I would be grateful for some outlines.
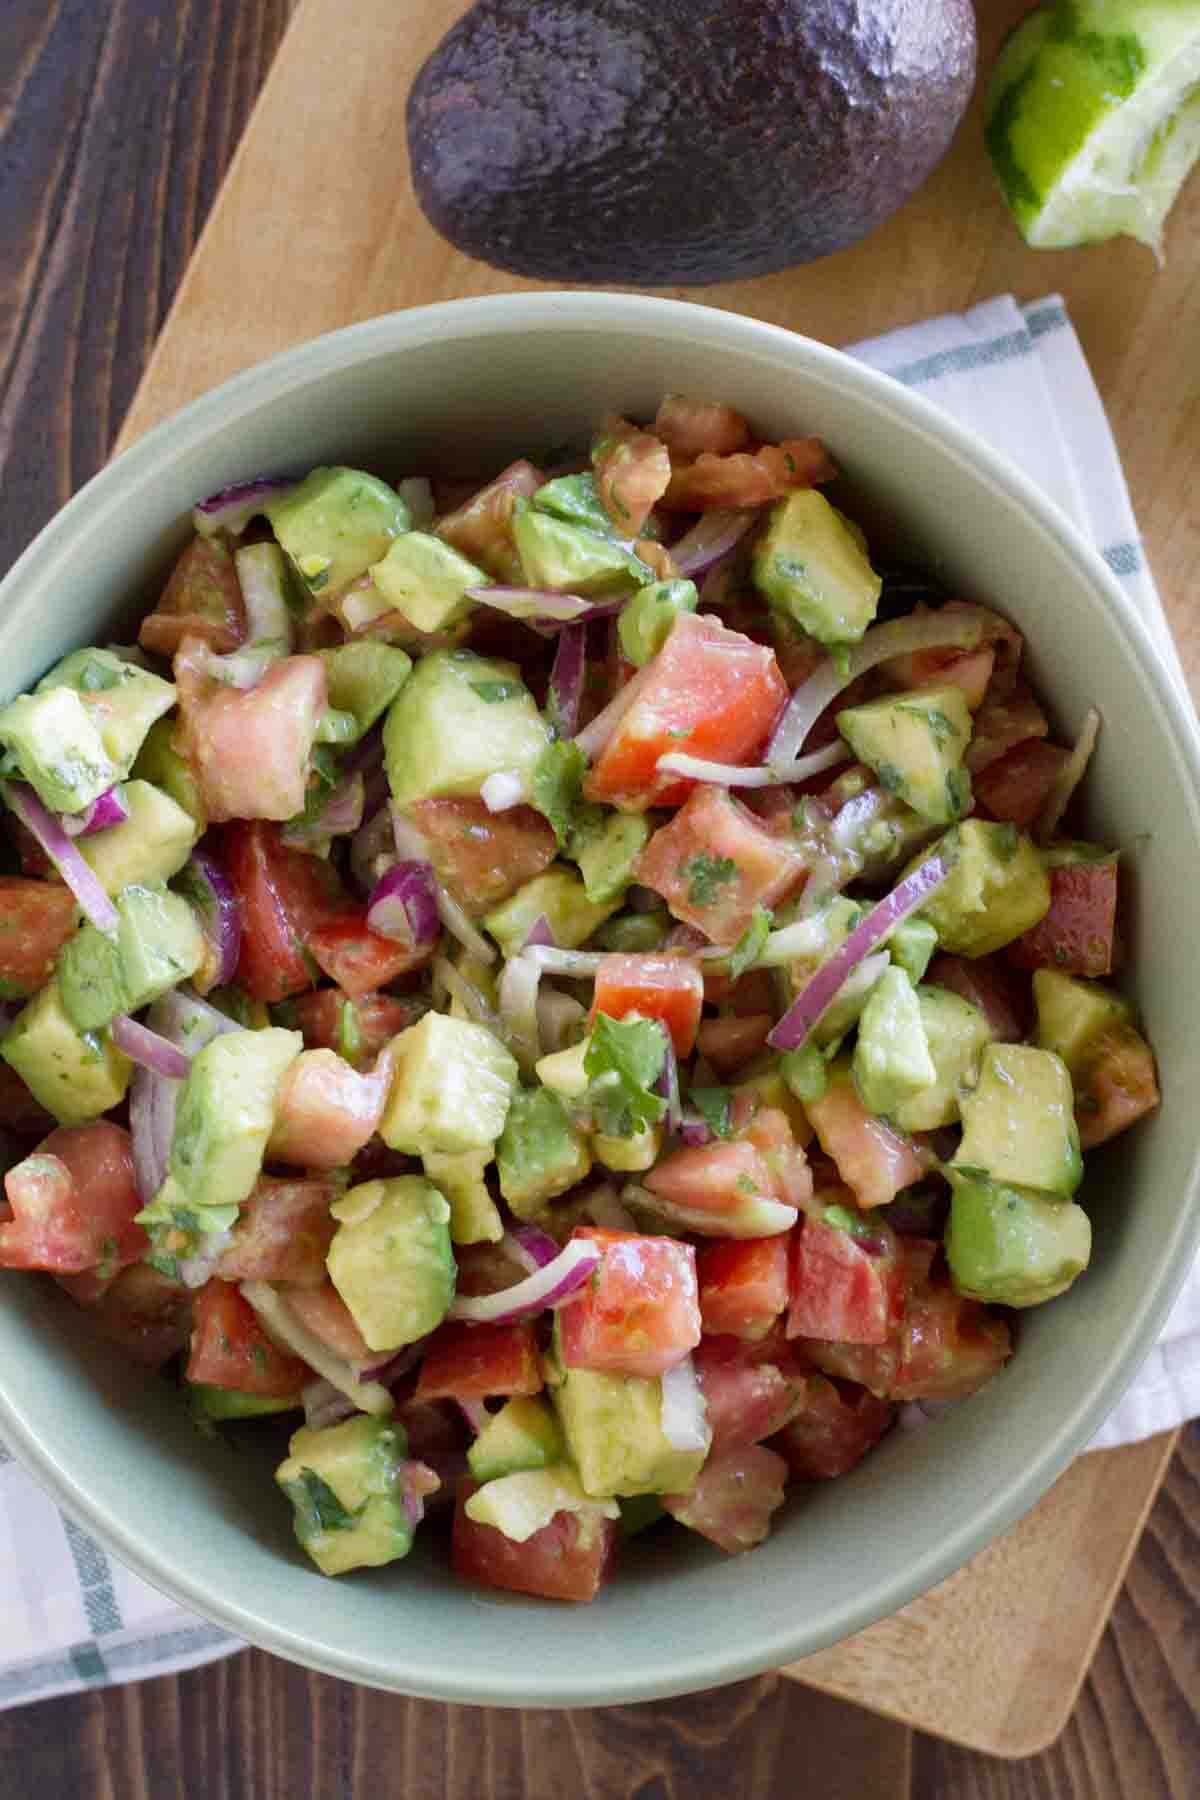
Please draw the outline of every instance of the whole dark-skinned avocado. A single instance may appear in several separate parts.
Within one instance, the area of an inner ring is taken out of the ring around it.
[[[434,227],[467,254],[522,275],[556,281],[686,286],[761,275],[841,249],[868,234],[912,194],[945,153],[971,93],[976,45],[972,0],[586,0],[481,0],[453,27],[421,68],[409,96],[407,121],[414,191]]]

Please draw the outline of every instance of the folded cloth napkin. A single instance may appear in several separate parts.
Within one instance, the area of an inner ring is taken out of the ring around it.
[[[1175,679],[1185,685],[1158,596],[1145,564],[1122,471],[1103,407],[1063,303],[1056,296],[1023,308],[1004,296],[960,316],[944,316],[852,347],[851,353],[905,384],[916,387],[1022,467],[1095,543],[1142,613]],[[0,1444],[0,1708],[66,1692],[190,1668],[243,1647],[239,1639],[182,1611],[113,1560],[76,1525],[62,1516]],[[1139,1440],[1200,1414],[1200,1272],[1194,1272],[1145,1368],[1090,1447],[1108,1447]]]

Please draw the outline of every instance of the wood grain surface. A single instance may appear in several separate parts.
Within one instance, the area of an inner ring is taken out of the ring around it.
[[[775,1676],[671,1703],[573,1714],[509,1714],[399,1700],[305,1673],[255,1651],[191,1674],[0,1714],[0,1800],[35,1792],[57,1795],[313,1800],[345,1795],[467,1800],[580,1792],[591,1800],[673,1800],[685,1796],[1022,1797],[1194,1796],[1199,1765],[1200,1432],[1185,1433],[1071,1720],[1052,1751],[1007,1763],[952,1748]],[[0,563],[6,563],[107,455],[291,8],[279,0],[0,0]],[[1113,417],[1127,459],[1136,444],[1134,492],[1154,554],[1178,568],[1197,562],[1198,509],[1157,506],[1166,458],[1198,456],[1200,409],[1195,381],[1168,381],[1131,326],[1157,307],[1156,340],[1196,318],[1197,292],[1155,281],[1151,264],[1130,246],[1041,261],[1017,247],[997,258],[994,220],[963,219],[977,247],[968,291],[947,294],[918,230],[906,241],[904,217],[884,230],[928,275],[928,306],[960,305],[1009,285],[1027,298],[1054,285],[1066,286],[1094,365],[1130,398]],[[810,329],[835,341],[899,322],[864,250],[846,255],[842,317],[814,316]],[[403,247],[347,300],[346,318],[403,302]],[[785,276],[694,296],[768,317],[785,316]],[[239,345],[218,332],[175,377],[181,398],[237,364]],[[274,292],[250,285],[270,314],[256,329],[287,334],[291,287],[282,279]],[[354,85],[353,31],[345,44],[324,45],[326,78]],[[295,272],[266,218],[263,243],[243,244],[247,266],[273,251],[280,276]],[[463,263],[457,291],[490,291],[519,284]],[[935,179],[942,203],[953,202],[962,162],[952,158]],[[987,6],[986,38],[1020,5]],[[1168,590],[1177,631],[1186,621],[1182,590]],[[920,281],[908,287],[903,316],[920,311]],[[1194,182],[1186,217],[1200,226],[1200,198]],[[429,24],[431,7],[395,8],[417,16]]]

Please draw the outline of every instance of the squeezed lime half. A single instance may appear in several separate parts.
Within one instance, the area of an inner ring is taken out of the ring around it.
[[[1163,223],[1200,151],[1200,0],[1052,0],[1025,19],[1007,39],[990,78],[986,106],[986,143],[1004,194],[1024,238],[1035,247],[1062,248],[1130,234],[1161,256]]]

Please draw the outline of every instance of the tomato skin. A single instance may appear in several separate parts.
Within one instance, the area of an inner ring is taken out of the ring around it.
[[[803,1479],[832,1479],[849,1472],[886,1433],[895,1419],[895,1407],[860,1387],[834,1382],[818,1373],[807,1378],[801,1400],[790,1422],[771,1440],[771,1447],[785,1459],[792,1473]]]
[[[234,560],[226,547],[217,540],[196,535],[178,559],[154,611],[142,621],[138,641],[144,650],[173,658],[186,636],[197,638],[218,654],[233,652],[244,640],[247,630],[245,609]]]
[[[752,441],[749,426],[742,416],[723,403],[694,400],[682,395],[667,394],[660,403],[654,422],[654,432],[667,446],[673,457],[683,461],[693,460],[705,451],[719,456],[729,455],[745,449]]]
[[[688,1210],[720,1216],[735,1211],[744,1193],[773,1198],[775,1190],[771,1172],[757,1148],[749,1141],[717,1142],[675,1150],[660,1162],[644,1177],[646,1187],[669,1203]]]
[[[618,534],[626,538],[638,538],[656,502],[666,490],[671,478],[671,461],[665,444],[653,434],[643,431],[621,417],[605,421],[593,451],[593,467],[597,490],[604,509]]]
[[[823,1151],[835,1161],[842,1181],[852,1190],[859,1206],[865,1209],[888,1204],[900,1190],[918,1180],[927,1171],[928,1159],[916,1145],[867,1111],[860,1100],[849,1068],[832,1069],[824,1095],[805,1106]]]
[[[1031,738],[1015,746],[985,767],[974,779],[974,791],[981,808],[994,819],[1012,822],[1024,831],[1031,827],[1041,811],[1059,775],[1070,758],[1069,752],[1040,738]]]
[[[366,908],[362,907],[341,914],[318,925],[308,935],[306,947],[322,971],[350,996],[372,992],[401,976],[424,966],[432,956],[433,946],[411,950],[372,931],[367,923]]]
[[[751,922],[758,906],[773,907],[801,882],[806,872],[803,858],[791,842],[768,831],[748,808],[718,787],[702,784],[691,794],[672,820],[656,832],[640,855],[635,869],[637,881],[661,894],[673,915],[720,944],[734,945]]]
[[[482,1399],[494,1396],[531,1395],[541,1391],[543,1382],[533,1325],[525,1322],[510,1325],[445,1323],[436,1330],[425,1352],[413,1398],[420,1403],[443,1399]]]
[[[773,652],[706,615],[684,613],[677,618],[665,645],[646,668],[650,673],[638,697],[601,752],[584,786],[587,797],[629,810],[680,803],[696,784],[657,773],[658,758],[673,750],[730,763],[741,763],[761,750],[789,698]]]
[[[304,809],[310,759],[320,719],[328,704],[325,665],[318,656],[288,656],[274,663],[253,689],[241,691],[212,678],[204,665],[203,645],[186,637],[173,663],[181,713],[176,741],[197,777],[207,818],[214,823],[238,819],[290,820]]]
[[[899,1301],[894,1235],[881,1223],[878,1238],[867,1245],[849,1232],[818,1218],[803,1218],[791,1236],[791,1281],[787,1336],[874,1345],[888,1342]]]
[[[974,713],[980,709],[993,672],[995,657],[995,649],[985,646],[973,651],[928,650],[895,658],[882,665],[881,673],[889,687],[917,690],[923,687],[953,685],[961,689],[969,709]]]
[[[294,1017],[309,1049],[330,1049],[357,1067],[372,1062],[394,1037],[418,1020],[425,1008],[422,1003],[385,993],[369,992],[352,996],[337,988],[323,988],[295,997],[293,1003]],[[349,1040],[357,1039],[357,1054],[351,1057]]]
[[[222,1281],[261,1280],[318,1288],[326,1278],[326,1256],[337,1226],[328,1209],[341,1190],[335,1184],[318,1180],[284,1180],[263,1175],[243,1204],[232,1234],[232,1240],[215,1265],[215,1273]]]
[[[1115,858],[1108,862],[1065,865],[1049,870],[1051,908],[1039,923],[1006,947],[1005,954],[1011,963],[1022,969],[1052,968],[1065,974],[1096,978],[1110,974],[1113,966],[1118,892],[1118,865]]]
[[[312,1371],[297,1357],[279,1349],[262,1328],[253,1309],[234,1284],[212,1278],[195,1296],[190,1353],[186,1373],[187,1380],[246,1393],[279,1396],[296,1394],[312,1377]]]
[[[633,1012],[660,1021],[669,1031],[676,1054],[681,1058],[689,1057],[695,1045],[704,997],[704,980],[696,965],[683,957],[614,953],[606,955],[596,976],[593,1007],[589,1022],[599,1013],[618,1021]]]
[[[567,1366],[648,1378],[658,1377],[680,1362],[700,1342],[701,1330],[695,1252],[691,1245],[665,1238],[579,1226],[570,1240],[594,1243],[603,1253],[603,1260],[589,1280],[558,1309],[562,1359]]]
[[[0,877],[0,991],[6,999],[31,996],[49,980],[59,953],[78,925],[74,895],[62,883],[7,876]]]
[[[282,1296],[299,1322],[335,1354],[352,1363],[368,1363],[376,1357],[365,1341],[349,1309],[330,1279],[326,1278],[317,1286],[292,1286],[287,1288]]]
[[[729,1555],[749,1551],[768,1536],[771,1516],[782,1503],[789,1471],[787,1461],[775,1451],[757,1443],[708,1457],[693,1487],[685,1493],[663,1495],[661,1504],[677,1521],[710,1540]]]
[[[1086,1067],[1075,1083],[1076,1115],[1082,1149],[1089,1149],[1122,1132],[1159,1104],[1160,1096],[1156,1078],[1154,1056],[1148,1043],[1130,1026],[1118,1024],[1108,1028],[1098,1037]]]
[[[464,1511],[466,1502],[479,1485],[467,1477],[460,1485],[452,1531],[452,1566],[457,1577],[472,1584],[556,1600],[589,1603],[614,1572],[619,1540],[617,1522],[593,1514],[584,1530],[577,1515],[559,1511],[547,1525],[520,1544],[493,1527],[471,1520]]]
[[[697,1253],[697,1273],[703,1333],[718,1334],[753,1340],[761,1339],[788,1306],[789,1284],[789,1232],[768,1238],[717,1241],[702,1246]]]
[[[477,917],[491,910],[549,867],[558,852],[553,830],[542,815],[529,806],[520,806],[492,815],[480,799],[425,799],[407,806],[404,814],[424,840],[437,877],[470,916]]]
[[[696,511],[759,506],[784,497],[790,490],[811,486],[833,479],[838,472],[819,438],[787,439],[776,445],[761,445],[757,450],[718,455],[702,450],[693,461],[673,465],[671,480],[661,502],[665,509]]]
[[[147,1235],[134,1219],[142,1204],[135,1182],[129,1133],[106,1119],[54,1130],[31,1155],[7,1171],[3,1183],[14,1217],[0,1224],[0,1266],[73,1274],[100,1268],[109,1276],[141,1256],[148,1247]]]
[[[346,908],[346,898],[335,873],[324,861],[284,845],[277,826],[264,821],[238,821],[226,827],[221,837],[221,861],[240,908],[243,921],[243,936],[236,981],[253,998],[272,1004],[314,987],[316,977],[304,949],[314,931]]]
[[[707,1418],[712,1435],[711,1455],[770,1438],[791,1418],[802,1394],[807,1366],[795,1347],[786,1343],[779,1329],[771,1329],[760,1341],[748,1341],[732,1336],[704,1336],[694,1355],[694,1368],[705,1399]]]
[[[121,1271],[113,1281],[97,1284],[93,1274],[55,1277],[59,1284],[89,1315],[90,1326],[98,1337],[119,1347],[123,1353],[142,1365],[156,1370],[187,1345],[191,1332],[194,1292],[142,1262],[134,1262]]]
[[[984,1386],[1012,1353],[1011,1334],[1005,1321],[975,1302],[961,1298],[947,1283],[931,1282],[908,1297],[900,1339],[901,1359],[891,1390],[891,1398],[901,1400],[966,1398]]]
[[[1031,986],[1000,956],[994,955],[971,959],[939,954],[930,965],[925,978],[928,984],[947,988],[983,1011],[998,1042],[1019,1042],[1026,1037],[1032,1023],[1033,1007]]]
[[[434,528],[436,534],[501,582],[522,582],[523,574],[512,536],[511,522],[517,498],[531,498],[547,480],[542,471],[526,460],[520,459],[507,467],[500,475],[439,520]]]

